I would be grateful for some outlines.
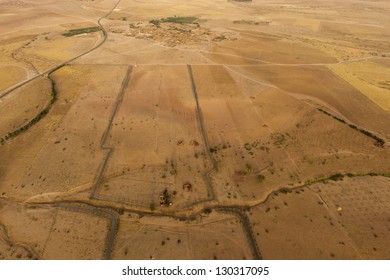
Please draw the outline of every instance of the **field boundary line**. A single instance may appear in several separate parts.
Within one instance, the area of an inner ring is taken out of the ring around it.
[[[104,159],[96,180],[91,192],[90,199],[97,198],[97,191],[100,185],[107,167],[107,165],[113,151],[113,147],[105,146],[107,139],[112,127],[113,121],[117,113],[122,102],[125,91],[128,86],[132,71],[133,67],[129,65],[124,78],[122,82],[121,88],[114,106],[113,110],[109,119],[107,127],[103,135],[101,140],[100,149],[107,151],[107,153]]]

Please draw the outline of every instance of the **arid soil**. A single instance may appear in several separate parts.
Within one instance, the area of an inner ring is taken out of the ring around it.
[[[0,0],[0,259],[390,259],[390,249],[390,3],[386,1],[329,1],[255,0],[247,2],[220,0],[177,1],[173,0],[130,1],[118,0],[71,0],[63,1],[35,0]]]

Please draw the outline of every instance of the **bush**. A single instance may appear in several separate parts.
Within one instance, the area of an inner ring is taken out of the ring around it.
[[[335,174],[329,177],[329,179],[335,181],[342,180],[344,177],[345,176],[339,173],[338,173],[336,174]]]
[[[169,17],[161,19],[161,22],[169,22],[174,23],[187,24],[192,23],[198,19],[195,17],[190,16],[186,17],[178,17],[174,16],[176,17]]]
[[[283,188],[279,190],[279,192],[285,194],[293,192],[290,190],[292,189],[287,188]]]
[[[89,27],[85,28],[75,29],[69,30],[68,32],[61,34],[64,36],[69,37],[81,34],[96,32],[101,31],[101,28],[97,26],[93,26],[95,27]]]
[[[252,168],[251,164],[247,163],[246,166],[246,173],[249,174],[251,173],[252,169]]]
[[[227,38],[223,35],[219,36],[218,36],[214,38],[213,37],[213,41],[222,41],[226,39]]]
[[[156,27],[160,27],[160,21],[158,20],[152,19],[154,20],[150,20],[149,23],[150,23],[156,26]]]
[[[258,182],[261,183],[265,180],[265,176],[261,175],[258,175],[257,178]]]

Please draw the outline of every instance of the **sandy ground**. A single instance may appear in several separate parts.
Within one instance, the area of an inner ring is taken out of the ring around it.
[[[22,68],[17,66],[3,66],[1,67],[0,68],[0,74],[2,79],[1,83],[1,87],[0,89],[1,91],[6,89],[11,86],[18,83],[20,81],[24,80],[28,74],[25,69]]]
[[[274,194],[262,205],[253,209],[249,216],[264,257],[268,259],[388,259],[390,255],[388,234],[389,226],[388,210],[389,184],[389,178],[372,177],[362,178],[356,177],[354,178],[345,178],[341,181],[315,184],[308,188],[303,188],[286,194],[281,192]]]
[[[254,0],[250,2],[190,0],[117,1],[113,0],[54,1],[44,0],[0,0],[0,137],[22,127],[48,106],[51,96],[50,77],[55,83],[56,101],[44,117],[23,133],[0,144],[0,259],[248,259],[262,257],[266,259],[389,259],[388,231],[390,154],[390,78],[390,25],[388,1],[294,1]],[[343,180],[313,183],[336,174],[344,174]],[[384,140],[384,146],[357,129],[371,133]],[[72,30],[84,30],[80,34],[68,37],[63,34]],[[160,205],[165,189],[169,195],[165,205]],[[90,33],[82,33],[89,27],[104,28]]]

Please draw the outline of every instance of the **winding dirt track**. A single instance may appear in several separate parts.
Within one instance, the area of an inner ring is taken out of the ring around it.
[[[48,74],[50,74],[64,66],[72,62],[77,59],[82,57],[92,52],[100,47],[106,42],[107,38],[107,31],[101,23],[101,21],[110,15],[116,8],[122,0],[118,0],[109,12],[100,18],[98,19],[97,24],[101,29],[103,34],[103,39],[95,46],[89,50],[55,66],[41,73],[22,82],[2,92],[0,96],[0,99],[6,96],[11,93],[15,90],[31,82],[40,77],[42,77]]]
[[[124,94],[129,82],[131,75],[132,70],[132,66],[128,66],[126,74],[122,82],[122,85],[115,104],[110,118],[108,122],[108,125],[106,129],[102,138],[100,148],[103,150],[107,151],[107,154],[100,169],[97,179],[93,187],[90,197],[92,199],[100,199],[96,195],[99,186],[106,170],[107,164],[110,157],[114,149],[105,145],[107,138],[112,127],[112,124],[115,117],[122,102]]]

